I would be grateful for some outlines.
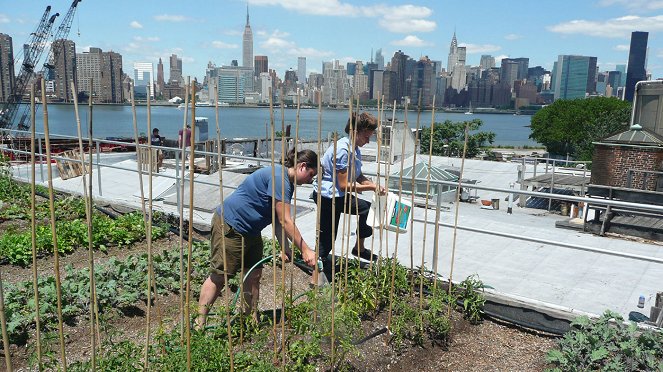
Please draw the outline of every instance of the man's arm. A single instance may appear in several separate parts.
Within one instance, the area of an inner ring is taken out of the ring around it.
[[[284,227],[286,234],[293,242],[296,245],[301,249],[303,258],[307,265],[314,267],[316,263],[315,260],[315,251],[310,248],[303,239],[300,232],[291,217],[290,208],[290,204],[276,200],[275,206],[276,210],[276,214],[280,224]]]

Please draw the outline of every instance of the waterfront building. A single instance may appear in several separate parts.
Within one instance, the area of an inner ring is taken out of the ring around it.
[[[377,66],[376,65],[376,69],[383,70],[384,70],[384,55],[382,54],[382,50],[380,47],[378,50],[377,48],[375,55],[375,59],[374,61]]]
[[[322,102],[326,104],[337,105],[346,103],[350,95],[350,86],[347,77],[347,72],[344,67],[340,65],[338,60],[334,60],[333,64],[329,62],[324,63],[325,68],[323,73],[324,81]]]
[[[404,97],[408,94],[405,84],[406,76],[406,66],[409,56],[404,53],[400,50],[398,50],[391,59],[390,70],[396,74],[390,77],[390,92],[391,96],[386,96],[387,100],[391,102],[396,101],[400,104],[402,102]]]
[[[95,98],[95,101],[107,103],[123,103],[123,98],[121,77],[122,75],[122,56],[114,52],[103,52],[100,48],[90,47],[89,52],[80,53],[76,54],[77,77],[78,83],[77,88],[79,92],[84,92],[90,97]]]
[[[617,93],[619,87],[621,87],[622,74],[621,71],[608,71],[608,76],[607,83],[611,88],[612,86],[612,94],[609,96],[615,96]]]
[[[619,86],[620,87],[624,87],[626,83],[626,65],[624,64],[617,64],[615,68],[615,70],[620,72],[621,74],[621,80]]]
[[[383,88],[384,70],[371,70],[372,78],[372,84],[370,85],[369,96],[372,99],[378,99],[380,95],[383,95]]]
[[[75,43],[71,40],[60,39],[53,41],[51,48],[54,50],[52,55],[55,60],[50,62],[54,66],[55,74],[55,92],[56,98],[62,101],[69,102],[73,101],[73,93],[70,84],[73,80],[78,87],[77,75]]]
[[[299,84],[303,86],[306,82],[306,57],[298,57],[298,62],[297,77]]]
[[[310,73],[309,76],[308,81],[308,85],[310,89],[321,89],[324,83],[324,78],[322,74],[316,73]]]
[[[513,88],[515,80],[522,80],[528,78],[528,70],[529,58],[504,58],[501,62],[501,74],[500,78],[502,82],[508,83]]]
[[[427,56],[423,56],[420,60],[416,62],[415,70],[412,79],[412,88],[410,96],[412,97],[412,103],[417,106],[420,102],[423,107],[432,105],[432,97],[435,89],[434,88],[435,80],[433,64]],[[419,96],[421,93],[421,100]]]
[[[164,71],[163,63],[161,58],[159,58],[159,61],[157,65],[157,76],[156,91],[157,95],[162,95],[163,89],[165,84]]]
[[[346,65],[347,75],[350,76],[354,76],[356,73],[357,66],[356,62],[347,62]]]
[[[352,88],[353,86],[353,94],[355,98],[364,94],[368,95],[369,90],[368,81],[368,76],[363,73],[363,69],[357,69],[356,74],[352,77],[353,83]]]
[[[572,55],[559,55],[553,69],[553,74],[554,96],[555,100],[560,99],[566,99],[585,98],[587,95],[594,94],[596,87],[596,74],[597,58],[595,57]]]
[[[9,35],[0,32],[0,102],[4,102],[8,100],[13,88],[15,84],[15,80],[14,57],[12,39]]]
[[[242,45],[243,55],[243,62],[242,66],[246,68],[253,70],[253,36],[251,28],[249,22],[249,18],[248,3],[247,8],[246,23],[243,35],[243,41]]]
[[[255,76],[258,77],[263,73],[267,73],[269,71],[268,56],[265,56],[259,55],[254,57],[254,66]]]
[[[274,89],[272,77],[268,72],[263,72],[259,74],[260,86],[260,103],[269,103],[270,99],[269,92],[270,94],[270,89]]]
[[[374,83],[374,71],[378,70],[378,64],[374,62],[368,62],[370,63],[366,63],[364,70],[366,77],[367,75],[368,81],[367,80],[368,88],[368,97],[371,98],[375,98],[374,95],[373,87]]]
[[[183,81],[182,70],[183,70],[182,63],[182,59],[177,56],[176,54],[172,54],[169,59],[170,64],[170,68],[169,83],[172,85],[183,85]]]
[[[218,96],[217,98],[219,102],[239,104],[240,103],[245,103],[245,93],[250,92],[254,92],[253,85],[253,68],[238,67],[232,66],[223,66],[217,70],[218,92]]]
[[[298,77],[297,72],[291,69],[285,72],[284,81],[284,93],[289,94],[291,93],[289,92],[296,92],[298,83]]]
[[[629,57],[626,75],[625,94],[624,99],[632,102],[635,90],[635,86],[638,81],[646,80],[647,76],[646,71],[647,45],[648,41],[648,32],[634,31],[631,35],[631,39],[629,53]]]
[[[136,100],[147,100],[147,92],[149,87],[149,98],[154,100],[154,79],[153,64],[150,62],[134,62],[133,66],[134,70],[134,95]],[[168,89],[164,86],[164,90]]]
[[[481,55],[480,59],[480,63],[479,66],[482,71],[485,70],[495,67],[495,58],[491,55]]]

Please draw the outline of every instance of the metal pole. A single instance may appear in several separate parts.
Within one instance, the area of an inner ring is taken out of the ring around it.
[[[438,260],[439,231],[439,224],[441,205],[441,201],[442,185],[436,185],[437,191],[436,203],[435,224],[434,234],[433,253],[433,272],[437,272]]]
[[[96,143],[96,147],[97,167],[98,187],[98,190],[99,196],[102,196],[102,187],[101,176],[100,155],[100,145],[98,141]]]
[[[40,182],[44,183],[44,176],[43,161],[42,146],[42,142],[40,137],[38,140],[39,153],[40,171]]]
[[[175,162],[176,172],[175,181],[176,193],[177,207],[179,211],[180,209],[181,198],[180,191],[180,168],[179,161],[180,155],[179,151],[175,151]]]
[[[507,214],[512,214],[513,201],[514,197],[514,193],[513,192],[509,194],[509,201],[508,205]],[[513,184],[515,183],[510,183],[510,187],[513,191],[515,185]]]
[[[555,160],[553,160],[552,167],[552,172],[551,177],[550,188],[549,192],[551,196],[549,197],[548,212],[552,211],[551,210],[552,202],[552,197],[554,186],[555,165]]]

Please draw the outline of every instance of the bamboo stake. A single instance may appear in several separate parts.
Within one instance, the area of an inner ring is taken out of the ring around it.
[[[152,256],[152,227],[153,205],[153,164],[154,160],[152,155],[151,132],[151,109],[150,88],[148,85],[147,90],[147,134],[148,138],[147,142],[148,158],[148,203],[147,214],[143,216],[147,218],[146,224],[147,242],[148,269],[147,278],[147,300],[146,323],[146,334],[144,356],[144,366],[145,370],[149,370],[149,350],[151,331],[151,326],[152,282],[153,277]],[[158,293],[155,287],[154,298],[155,304],[157,299]],[[140,201],[144,206],[144,199]]]
[[[341,290],[345,293],[347,285],[347,262],[348,258],[347,253],[349,250],[350,219],[348,215],[349,211],[348,207],[350,203],[348,199],[351,195],[351,191],[345,188],[343,198],[343,218],[341,232],[341,262],[340,264],[341,272],[344,273],[339,290],[339,294]],[[355,124],[352,119],[353,109],[353,97],[349,101],[349,129],[348,134],[350,143],[348,145],[348,164],[346,170],[346,174],[347,180],[346,185],[348,185],[352,182],[351,169],[354,168],[354,143],[355,135],[354,130]],[[334,162],[336,162],[336,151],[334,154]],[[346,238],[346,230],[348,235]]]
[[[282,361],[282,369],[285,369],[286,348],[285,341],[285,298],[286,294],[285,289],[285,274],[286,266],[284,254],[281,254],[281,320],[281,339]],[[281,90],[280,105],[282,120],[281,156],[281,201],[285,201],[285,182],[288,175],[284,164],[287,148],[286,144],[285,129],[283,90]],[[281,247],[281,251],[283,252],[287,243],[287,239],[285,236],[285,228],[281,223],[281,238],[282,236],[284,246]],[[286,204],[282,202],[282,214],[285,215]],[[272,224],[275,222],[272,219]]]
[[[89,133],[88,142],[89,159],[88,186],[88,195],[90,195],[90,207],[92,211],[92,191],[93,181],[92,177],[93,169],[93,157],[92,153],[93,145],[93,103],[92,99],[88,99],[88,129]],[[96,280],[93,275],[92,279],[93,299],[95,304],[94,306],[96,329],[97,345],[101,345],[101,342],[99,312],[98,298],[96,290]]]
[[[392,264],[392,271],[390,291],[389,309],[388,313],[387,328],[389,329],[391,325],[393,305],[393,301],[395,280],[395,271],[397,258],[399,238],[400,234],[398,231],[400,224],[400,214],[399,209],[401,208],[402,196],[402,186],[404,162],[405,142],[405,138],[403,138],[402,142],[400,166],[399,179],[398,205],[395,211],[396,215],[396,222],[397,230],[395,238],[395,243]],[[403,128],[403,135],[404,137],[407,130],[407,123],[408,103],[406,99],[405,106]]]
[[[415,174],[417,155],[417,146],[419,133],[421,112],[422,107],[421,103],[422,99],[422,90],[420,87],[418,97],[418,111],[417,115],[416,128],[414,138],[414,151],[412,167],[411,189],[411,206],[414,207],[415,203],[414,199],[415,195],[416,188],[415,181]],[[414,273],[414,259],[413,254],[414,246],[413,248],[414,237],[413,228],[412,228],[414,221],[414,211],[411,209],[409,225],[410,223],[410,273],[413,277]],[[410,296],[413,297],[413,286],[410,286]]]
[[[191,134],[189,144],[190,148],[189,163],[189,202],[188,245],[186,275],[186,301],[185,308],[186,328],[187,350],[187,369],[191,371],[191,341],[190,308],[190,301],[192,257],[193,214],[194,206],[194,184],[195,134],[196,129],[195,122],[195,101],[196,87],[195,80],[191,86]],[[182,137],[182,142],[184,145],[186,138],[186,131],[184,131]]]
[[[377,127],[376,131],[377,141],[377,155],[376,159],[377,169],[377,173],[376,178],[377,186],[380,187],[380,171],[381,137],[381,109],[380,92],[378,92],[377,107]],[[382,207],[381,209],[375,209],[379,212],[373,214],[372,226],[375,226],[375,222],[381,212]],[[371,234],[371,251],[374,252],[375,234]],[[373,271],[373,259],[369,263],[369,270]],[[376,201],[379,200],[376,194]],[[381,258],[378,254],[378,260]],[[377,204],[381,206],[381,202]],[[382,225],[382,221],[380,221],[380,225]]]
[[[393,104],[392,117],[390,130],[389,151],[389,159],[387,163],[386,170],[386,176],[385,185],[389,186],[390,175],[391,169],[392,153],[393,141],[393,128],[396,123],[395,115],[396,111],[396,102],[394,99]],[[383,230],[384,234],[385,242],[385,257],[389,257],[389,233],[387,230]],[[387,217],[385,217],[385,221],[389,221]]]
[[[11,372],[13,370],[11,361],[10,348],[10,344],[8,335],[5,315],[4,304],[4,293],[2,281],[2,270],[0,270],[0,321],[2,333],[4,354],[7,371]]]
[[[35,87],[31,84],[30,94],[31,116],[31,236],[32,258],[32,272],[34,299],[35,303],[36,337],[36,344],[37,362],[38,370],[42,370],[41,333],[41,326],[38,282],[36,240],[36,181],[35,156],[36,119],[35,96]]]
[[[91,365],[91,369],[96,371],[96,356],[95,333],[95,324],[94,320],[95,306],[94,295],[95,291],[94,282],[94,271],[92,225],[92,211],[91,206],[92,200],[87,188],[84,152],[82,139],[81,124],[78,108],[78,95],[73,96],[75,116],[77,127],[77,132],[81,165],[83,170],[82,176],[83,188],[83,192],[86,208],[87,238],[88,236],[88,254],[90,289],[90,327]],[[73,81],[71,81],[71,87],[73,93],[78,91]],[[90,86],[93,86],[91,81]]]
[[[221,167],[222,162],[221,149],[221,141],[218,99],[218,80],[215,86],[215,117],[217,141],[217,157],[219,181],[220,213],[220,217],[223,225],[225,228],[224,204],[223,181],[223,175]],[[226,310],[226,319],[228,338],[228,349],[230,361],[230,371],[234,371],[234,362],[232,336],[231,331],[230,315],[229,288],[227,271],[224,266],[224,271],[223,275],[224,279],[224,287]],[[225,239],[221,239],[222,253],[225,266],[227,262],[226,249],[226,244]],[[242,265],[242,273],[243,271],[243,263]]]
[[[41,83],[43,108],[44,132],[46,144],[49,198],[50,220],[51,229],[54,252],[54,264],[56,291],[59,339],[60,351],[63,371],[66,372],[67,366],[64,337],[61,294],[61,285],[59,259],[58,245],[55,218],[53,180],[51,157],[50,139],[48,117],[47,103],[45,93],[45,82],[43,79]]]
[[[352,162],[351,177],[355,185],[353,192],[355,196],[354,201],[355,199],[356,223],[356,239],[357,255],[358,264],[360,264],[361,258],[361,253],[359,243],[362,238],[359,235],[359,222],[358,199],[359,193],[357,190],[357,185],[356,181],[357,175],[356,159]],[[348,219],[347,255],[345,263],[345,269],[344,282],[345,280],[344,294],[347,294],[348,280],[348,264],[350,253],[349,239],[350,237],[350,222],[351,218]],[[355,130],[350,133],[354,133],[353,138],[352,150],[355,158],[356,158],[356,140],[357,134],[355,122]],[[359,97],[357,95],[356,114],[355,118],[359,121],[360,111]],[[349,207],[351,208],[352,198],[349,203]],[[361,251],[365,248],[362,243]]]
[[[330,360],[331,370],[334,370],[335,338],[335,319],[334,315],[335,311],[336,287],[336,283],[335,276],[336,272],[335,259],[335,253],[336,239],[332,239],[332,282],[331,305],[331,355]],[[337,164],[335,160],[333,162],[332,181],[332,185],[336,185],[336,178]],[[338,134],[334,133],[333,151],[334,157],[337,151]],[[335,219],[336,204],[334,199],[332,199],[332,215]],[[332,222],[332,238],[335,234],[336,224]]]
[[[182,344],[184,343],[185,333],[184,327],[185,323],[184,316],[185,293],[184,272],[184,244],[183,239],[184,231],[184,197],[185,163],[185,149],[186,147],[184,141],[188,116],[190,77],[187,77],[187,82],[185,86],[185,103],[182,127],[182,139],[179,150],[181,157],[180,184],[180,197],[178,209],[179,221],[179,237],[180,259],[180,300],[179,304],[180,308],[180,318],[181,338]]]
[[[275,291],[273,301],[272,317],[273,325],[273,342],[274,346],[273,351],[273,363],[276,364],[278,351],[277,346],[276,310],[277,303],[276,286],[277,281],[276,280],[276,237],[275,224],[272,223],[272,241],[272,249],[273,287]],[[275,124],[274,119],[273,94],[270,87],[270,117],[271,139],[271,180],[273,185],[275,181],[275,168],[274,170],[275,162],[274,152],[275,142],[275,130],[274,128]],[[272,187],[272,196],[271,194],[272,205],[275,206],[275,187]],[[272,221],[276,220],[275,208],[273,206],[272,210]]]
[[[379,247],[378,258],[378,262],[381,262],[383,258],[382,252],[383,250],[383,239],[385,231],[384,224],[386,220],[386,211],[387,205],[382,205],[380,212],[384,213],[384,217],[379,225],[379,237],[378,241]],[[382,152],[380,148],[384,139],[383,137],[382,118],[384,114],[384,94],[382,97],[381,111],[379,111],[380,143],[378,155],[379,157]],[[385,165],[385,189],[388,193],[389,182],[389,170],[390,158]],[[377,265],[376,273],[379,274],[380,269],[380,265]],[[391,143],[389,143],[389,155],[391,152]],[[381,169],[378,167],[378,171]]]
[[[419,297],[419,302],[420,316],[423,317],[423,280],[426,248],[427,230],[427,220],[429,203],[430,187],[430,180],[431,176],[430,171],[432,164],[432,148],[434,136],[433,136],[435,125],[435,103],[436,97],[433,96],[432,112],[431,117],[431,123],[429,144],[428,163],[429,171],[427,175],[426,190],[426,198],[424,214],[424,225],[421,262],[421,272],[422,280],[420,280]],[[436,283],[437,278],[434,278]]]
[[[459,212],[460,198],[460,194],[465,162],[467,148],[469,127],[469,123],[467,120],[465,123],[464,144],[462,157],[461,162],[461,166],[456,193],[455,207],[454,226],[453,232],[452,251],[450,263],[449,285],[448,290],[449,295],[451,295],[453,283],[452,285],[456,245],[457,233],[457,229]],[[451,315],[451,306],[448,307],[447,317],[450,319]]]
[[[317,147],[317,182],[316,205],[318,211],[321,211],[321,195],[323,171],[321,165],[322,152],[321,143],[322,100],[320,99],[318,103],[318,124]],[[317,296],[317,287],[320,282],[319,274],[321,275],[318,265],[320,261],[320,252],[319,248],[320,234],[320,221],[321,213],[316,213],[316,241],[315,253],[316,267],[313,271],[313,279],[316,291],[313,293]],[[317,317],[317,309],[314,307],[313,322],[316,323]],[[323,271],[322,275],[325,275]]]

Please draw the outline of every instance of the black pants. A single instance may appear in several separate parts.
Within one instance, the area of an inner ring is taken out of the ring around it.
[[[359,219],[357,229],[357,239],[370,237],[374,231],[367,223],[368,214],[372,203],[348,194],[347,200],[345,197],[337,197],[333,199],[321,197],[320,214],[320,225],[319,254],[323,264],[323,268],[328,279],[331,280],[331,261],[328,257],[332,250],[332,245],[335,240],[339,230],[339,223],[341,215],[344,211],[344,200],[346,201],[346,205],[345,211],[350,215],[358,215]],[[312,197],[314,201],[317,201],[317,194],[314,192]],[[332,205],[335,204],[335,212],[332,216]],[[332,235],[332,227],[334,233]]]

